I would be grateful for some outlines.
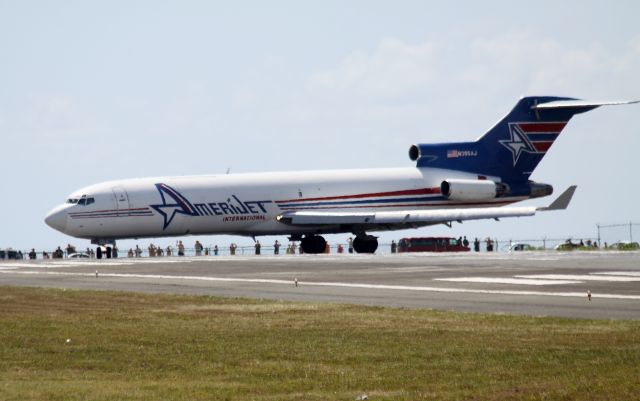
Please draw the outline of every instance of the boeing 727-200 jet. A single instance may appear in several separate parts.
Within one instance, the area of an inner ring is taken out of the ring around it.
[[[349,232],[355,234],[354,247],[358,253],[374,253],[379,243],[372,232],[420,227],[457,221],[534,215],[538,211],[565,209],[576,188],[572,186],[548,207],[502,207],[515,202],[550,195],[553,190],[551,185],[531,181],[529,177],[574,115],[605,105],[626,104],[639,102],[593,102],[561,97],[525,97],[520,100],[509,114],[476,141],[449,143],[412,145],[409,150],[409,158],[416,163],[415,167],[374,169],[141,178],[104,182],[73,191],[65,203],[53,209],[46,217],[46,224],[61,232],[105,247],[107,258],[117,239],[190,235],[229,234],[249,236],[284,235],[300,241],[304,253],[322,253],[327,245],[321,234]]]

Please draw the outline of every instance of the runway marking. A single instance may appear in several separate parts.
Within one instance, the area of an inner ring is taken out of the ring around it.
[[[311,282],[299,281],[300,287],[334,287],[349,288],[427,292],[456,293],[483,294],[530,296],[545,296],[585,298],[585,292],[553,292],[531,291],[493,290],[435,287],[420,286],[386,285],[351,283],[329,282]],[[97,280],[105,278],[129,278],[174,280],[218,282],[256,283],[279,284],[293,286],[293,280],[259,279],[214,277],[200,276],[186,276],[133,274],[101,273]],[[73,276],[78,277],[94,277],[94,273],[77,273],[42,271],[8,271],[0,270],[0,274],[45,275]],[[640,300],[640,295],[628,295],[599,293],[593,297],[601,299]]]
[[[584,275],[556,274],[541,274],[537,275],[519,275],[513,276],[519,278],[537,279],[558,280],[566,280],[589,281],[598,281],[621,282],[633,282],[640,281],[640,276],[636,277],[626,276],[617,276],[595,275],[590,274]]]
[[[501,284],[531,285],[537,286],[548,285],[573,284],[578,284],[582,281],[560,280],[537,279],[523,278],[505,278],[483,277],[459,277],[455,278],[439,278],[433,280],[439,281],[462,282],[478,283]]]
[[[612,272],[596,272],[591,274],[598,275],[606,275],[621,276],[625,276],[640,277],[640,272],[636,271],[616,271]]]

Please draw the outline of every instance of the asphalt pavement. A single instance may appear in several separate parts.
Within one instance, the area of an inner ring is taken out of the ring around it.
[[[317,302],[327,302],[474,312],[504,313],[523,315],[605,319],[640,319],[640,252],[549,252],[440,254],[350,255],[299,255],[214,257],[216,256],[95,260],[0,261],[0,285],[109,290],[242,297]]]

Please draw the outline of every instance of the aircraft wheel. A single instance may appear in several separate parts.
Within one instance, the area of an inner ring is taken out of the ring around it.
[[[106,258],[109,259],[112,257],[112,248],[110,247],[106,247],[106,252],[105,250],[106,256]]]
[[[100,246],[98,246],[96,250],[96,258],[98,259],[102,259],[102,247]]]
[[[353,242],[354,250],[358,253],[371,253],[369,254],[375,253],[378,247],[378,242],[377,238],[373,238],[365,239],[358,237],[356,237]]]
[[[324,253],[326,245],[326,240],[322,236],[312,235],[310,236],[305,236],[301,241],[301,246],[304,253],[313,254],[317,254]]]

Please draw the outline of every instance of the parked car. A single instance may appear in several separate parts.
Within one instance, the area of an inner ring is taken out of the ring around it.
[[[509,252],[516,251],[530,251],[535,250],[535,247],[534,247],[527,243],[514,243],[509,246],[508,250]]]
[[[569,251],[574,250],[580,247],[580,244],[571,242],[572,241],[567,241],[567,242],[560,244],[556,245],[553,250],[564,251]]]
[[[635,250],[640,249],[640,244],[637,242],[623,241],[619,241],[619,242],[609,245],[610,250],[611,249],[626,250]]]
[[[68,255],[68,258],[73,259],[81,259],[90,258],[90,256],[88,254],[84,253],[72,253]]]
[[[470,251],[470,247],[465,247],[458,239],[446,237],[421,237],[417,238],[402,238],[398,243],[398,253],[411,252],[466,252]]]

